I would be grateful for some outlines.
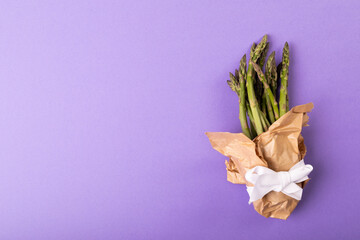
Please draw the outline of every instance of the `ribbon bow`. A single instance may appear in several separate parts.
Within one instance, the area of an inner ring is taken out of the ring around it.
[[[250,197],[249,204],[261,198],[265,195],[271,191],[282,192],[287,195],[297,200],[301,199],[303,189],[296,184],[304,181],[308,179],[308,174],[314,169],[310,164],[305,165],[304,160],[302,160],[296,164],[288,171],[284,171],[276,172],[268,168],[262,166],[258,166],[251,169],[246,172],[245,176],[246,180],[254,185],[253,187],[247,187],[247,191]]]

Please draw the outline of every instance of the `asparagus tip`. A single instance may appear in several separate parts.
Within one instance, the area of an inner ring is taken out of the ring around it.
[[[243,68],[246,69],[246,54],[243,54],[245,55],[241,58],[240,63],[240,72],[242,67]]]
[[[266,34],[265,34],[262,39],[261,42],[267,42],[268,35]]]
[[[235,79],[238,80],[239,78],[239,73],[238,69],[235,69]]]
[[[245,61],[246,63],[246,54],[244,54],[240,61],[241,62]]]
[[[232,72],[229,72],[230,80],[233,80],[235,77]]]
[[[275,56],[275,51],[273,51],[269,56],[269,58],[274,58]]]

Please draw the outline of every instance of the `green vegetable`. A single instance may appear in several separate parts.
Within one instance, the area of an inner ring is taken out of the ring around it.
[[[261,70],[261,68],[255,63],[253,63],[253,66],[259,77],[259,78],[263,84],[265,89],[265,92],[271,103],[274,113],[276,119],[280,118],[279,117],[279,111],[277,103],[272,91],[271,90],[269,85],[267,83],[267,79],[266,81],[265,76]]]
[[[287,42],[286,42],[284,47],[283,49],[282,62],[282,66],[280,75],[281,79],[280,96],[279,100],[280,110],[280,116],[283,116],[287,111],[288,99],[287,95],[288,95],[287,87],[288,83],[289,61],[289,46]]]
[[[264,132],[278,119],[286,113],[289,109],[288,91],[289,59],[289,44],[286,42],[283,50],[282,61],[277,67],[275,59],[275,52],[272,52],[266,60],[266,58],[269,48],[269,44],[267,41],[267,36],[266,34],[258,44],[253,43],[250,53],[250,58],[247,67],[245,54],[241,59],[239,69],[236,69],[234,73],[230,73],[230,80],[227,81],[231,89],[238,95],[239,101],[239,117],[243,132],[246,136],[252,139]],[[278,84],[281,78],[280,90],[278,95]],[[262,70],[265,64],[265,71]],[[279,99],[279,105],[277,101]]]

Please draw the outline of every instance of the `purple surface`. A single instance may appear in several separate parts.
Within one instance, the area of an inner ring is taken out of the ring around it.
[[[1,1],[0,6],[0,158],[0,239],[128,239],[355,239],[360,237],[359,222],[360,183],[359,134],[359,101],[360,81],[358,76],[360,53],[360,1],[303,1],[298,3],[287,1],[173,1],[130,1]],[[252,41],[258,41],[264,33],[270,34],[271,50],[276,50],[280,61],[280,52],[285,41],[289,41],[291,56],[289,89],[291,105],[314,102],[316,108],[310,115],[310,126],[303,131],[308,150],[306,161],[315,167],[301,202],[287,221],[263,218],[247,203],[248,197],[244,186],[227,183],[223,156],[212,149],[204,131],[239,132],[237,98],[227,85],[228,72],[236,68],[243,53],[249,52]]]

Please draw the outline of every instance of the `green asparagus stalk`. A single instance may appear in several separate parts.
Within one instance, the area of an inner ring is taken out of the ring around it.
[[[264,93],[266,100],[266,109],[271,123],[274,123],[276,121],[275,118],[273,110],[270,99],[268,95],[269,94]],[[265,89],[264,91],[266,91]]]
[[[248,97],[252,114],[253,116],[254,122],[254,126],[257,134],[260,135],[263,131],[262,123],[261,122],[260,115],[258,107],[258,103],[256,97],[254,87],[254,71],[252,63],[257,61],[259,58],[262,52],[266,46],[267,40],[267,35],[265,35],[259,44],[251,51],[251,56],[250,54],[251,59],[249,62],[247,74],[247,82],[246,84]],[[254,48],[254,43],[253,46]]]
[[[270,124],[266,118],[265,114],[262,112],[261,113],[261,120],[264,130],[267,131],[269,126],[270,126]]]
[[[246,65],[246,55],[244,55],[240,62],[240,73],[236,68],[235,72],[235,76],[231,73],[229,73],[231,79],[227,81],[227,82],[231,89],[238,95],[239,101],[239,117],[241,125],[243,132],[247,137],[251,138],[250,132],[247,121],[246,113],[245,92],[245,87]]]
[[[265,77],[267,81],[267,82],[271,89],[276,100],[277,79],[277,72],[275,58],[275,52],[273,51],[268,58],[265,67]],[[275,122],[275,117],[272,108],[270,100],[270,99],[266,94],[266,102],[268,115],[271,123]],[[265,88],[264,91],[266,91]]]
[[[280,62],[277,66],[277,81],[276,81],[277,83],[276,94],[279,100],[279,94],[277,93],[277,89],[278,91],[280,84],[281,86],[281,75],[282,63]]]
[[[260,96],[261,94],[259,90],[260,90],[259,85],[260,85],[256,75],[255,75],[253,79],[254,79],[253,82],[255,94],[256,100],[259,102],[257,103],[261,103],[261,98]],[[257,43],[253,43],[253,44],[250,51],[250,60],[254,55],[254,53],[257,45],[255,44]]]
[[[271,103],[273,110],[275,118],[276,119],[280,118],[279,117],[279,111],[277,102],[268,84],[264,74],[263,73],[260,68],[257,64],[253,62],[253,64],[252,62],[254,68],[257,73],[259,78],[262,82],[264,86],[266,94],[267,94]]]
[[[257,136],[256,133],[254,126],[250,120],[250,127],[251,139],[253,139]]]
[[[255,76],[256,82],[255,87],[257,91],[258,98],[260,102],[261,107],[261,111],[266,114],[266,97],[264,93],[264,89],[261,82],[258,77],[257,75]],[[269,48],[269,43],[267,42],[258,60],[258,65],[261,67],[259,68],[263,68]]]
[[[267,131],[268,130],[268,126],[267,128],[266,123],[263,116],[261,116],[260,120],[261,118],[261,121],[264,131]]]
[[[266,113],[266,107],[267,109],[266,102],[266,96],[264,93],[262,96],[261,107],[261,111],[264,113]]]
[[[249,102],[250,104],[250,108],[252,112],[254,121],[254,125],[256,132],[258,135],[262,133],[263,131],[261,122],[260,118],[260,114],[256,106],[258,104],[256,99],[253,82],[254,77],[253,74],[253,68],[251,64],[249,63],[247,75],[247,82],[246,84]]]
[[[263,85],[259,79],[257,75],[255,75],[254,86],[257,99],[261,107],[261,109],[265,114],[266,110],[266,100],[264,94],[264,90]],[[270,43],[266,42],[264,49],[261,51],[259,59],[257,61],[258,65],[262,68],[265,62],[266,56],[269,49],[269,44]]]
[[[247,112],[249,117],[250,123],[250,128],[252,139],[256,137],[257,133],[256,135],[256,131],[254,125],[254,121],[250,106],[249,102],[246,102]]]
[[[288,106],[287,108],[288,104],[287,98],[288,99],[287,95],[288,95],[287,89],[288,83],[289,63],[289,46],[287,42],[286,42],[284,47],[283,50],[282,60],[281,77],[280,97],[279,100],[280,112],[279,112],[281,117],[282,116],[287,112]]]
[[[265,67],[265,77],[268,81],[268,83],[270,86],[274,96],[276,96],[277,84],[277,69],[275,59],[275,52],[273,51],[268,58]]]
[[[249,118],[250,122],[253,123],[254,123],[254,121],[250,106],[249,102],[246,102],[247,111]]]
[[[268,126],[267,121],[268,122],[266,119],[265,121],[266,117],[263,112],[259,109],[261,124],[262,122],[262,126],[265,132],[266,130],[267,132],[268,127],[271,125],[269,124]]]
[[[247,121],[246,112],[246,98],[245,100],[246,94],[246,88],[245,84],[246,72],[246,53],[242,58],[240,62],[239,71],[239,76],[240,90],[238,95],[239,97],[239,117],[243,131],[243,132],[247,137],[251,138],[251,136],[248,125]]]

